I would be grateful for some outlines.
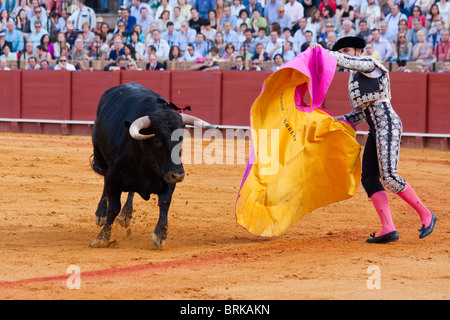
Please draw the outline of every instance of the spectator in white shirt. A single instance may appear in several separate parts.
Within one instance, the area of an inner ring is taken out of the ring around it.
[[[274,58],[276,54],[281,54],[282,52],[283,42],[279,37],[277,31],[271,31],[268,42],[266,45],[265,49],[268,54],[269,58],[272,59]]]
[[[71,15],[68,19],[68,21],[72,22],[74,25],[75,30],[80,31],[82,30],[82,25],[86,22],[88,22],[92,29],[96,26],[96,15],[93,9],[85,5],[85,0],[76,0],[77,5],[78,7]]]
[[[138,21],[141,15],[141,12],[142,8],[146,8],[149,16],[152,18],[153,18],[153,12],[150,6],[146,3],[141,0],[133,0],[133,4],[130,9],[130,15],[135,17],[137,21]]]
[[[304,17],[304,8],[302,4],[296,0],[289,0],[285,5],[285,15],[289,16],[291,19],[292,25],[294,25],[299,22],[300,18]]]
[[[165,39],[161,39],[161,35],[160,31],[156,29],[152,31],[150,41],[148,42],[148,46],[153,45],[156,49],[156,55],[159,61],[160,60],[167,60],[169,55],[170,47]]]

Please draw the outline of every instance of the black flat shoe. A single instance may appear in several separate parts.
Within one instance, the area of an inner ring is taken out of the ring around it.
[[[393,231],[391,232],[378,237],[375,236],[375,233],[371,234],[371,238],[366,239],[366,242],[369,243],[376,243],[383,244],[391,242],[395,242],[399,240],[399,235],[397,231]]]
[[[425,228],[425,225],[422,225],[422,228],[417,231],[421,232],[419,234],[419,238],[424,238],[432,233],[434,229],[437,219],[437,218],[430,210],[432,217],[432,218],[431,222],[429,226]]]

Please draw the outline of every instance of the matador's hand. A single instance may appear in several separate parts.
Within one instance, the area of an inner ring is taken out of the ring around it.
[[[314,50],[318,47],[321,47],[321,45],[317,43],[311,43],[309,47],[310,48],[313,50]]]

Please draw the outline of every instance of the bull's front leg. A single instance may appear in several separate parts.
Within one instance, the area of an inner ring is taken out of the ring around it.
[[[106,221],[108,204],[107,198],[106,187],[106,183],[105,181],[102,195],[97,207],[97,209],[95,213],[95,221],[96,225],[100,226],[104,225]]]
[[[119,188],[112,188],[109,185],[107,190],[108,198],[108,206],[107,213],[106,222],[102,229],[96,238],[90,245],[92,247],[106,247],[110,245],[111,230],[113,222],[119,213],[121,208],[121,192]]]
[[[165,240],[167,239],[168,221],[168,212],[171,202],[173,193],[175,188],[175,184],[167,184],[164,188],[158,195],[159,198],[158,203],[160,212],[158,221],[153,233],[152,238],[153,243],[156,247],[161,248],[165,246]]]
[[[122,227],[127,228],[130,224],[132,219],[133,203],[134,196],[135,192],[129,192],[128,195],[126,202],[122,208],[122,209],[119,216],[119,222]]]

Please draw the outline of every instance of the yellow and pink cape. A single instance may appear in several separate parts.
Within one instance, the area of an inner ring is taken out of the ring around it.
[[[354,195],[359,184],[361,172],[360,153],[361,148],[355,138],[356,134],[355,129],[346,121],[336,121],[332,115],[320,108],[334,75],[336,68],[336,60],[321,47],[314,50],[309,49],[291,60],[265,80],[262,91],[252,106],[250,116],[253,145],[236,203],[236,214],[237,222],[253,234],[270,237],[280,235],[305,214],[325,205],[347,199]],[[310,99],[309,106],[302,100],[308,90]]]

